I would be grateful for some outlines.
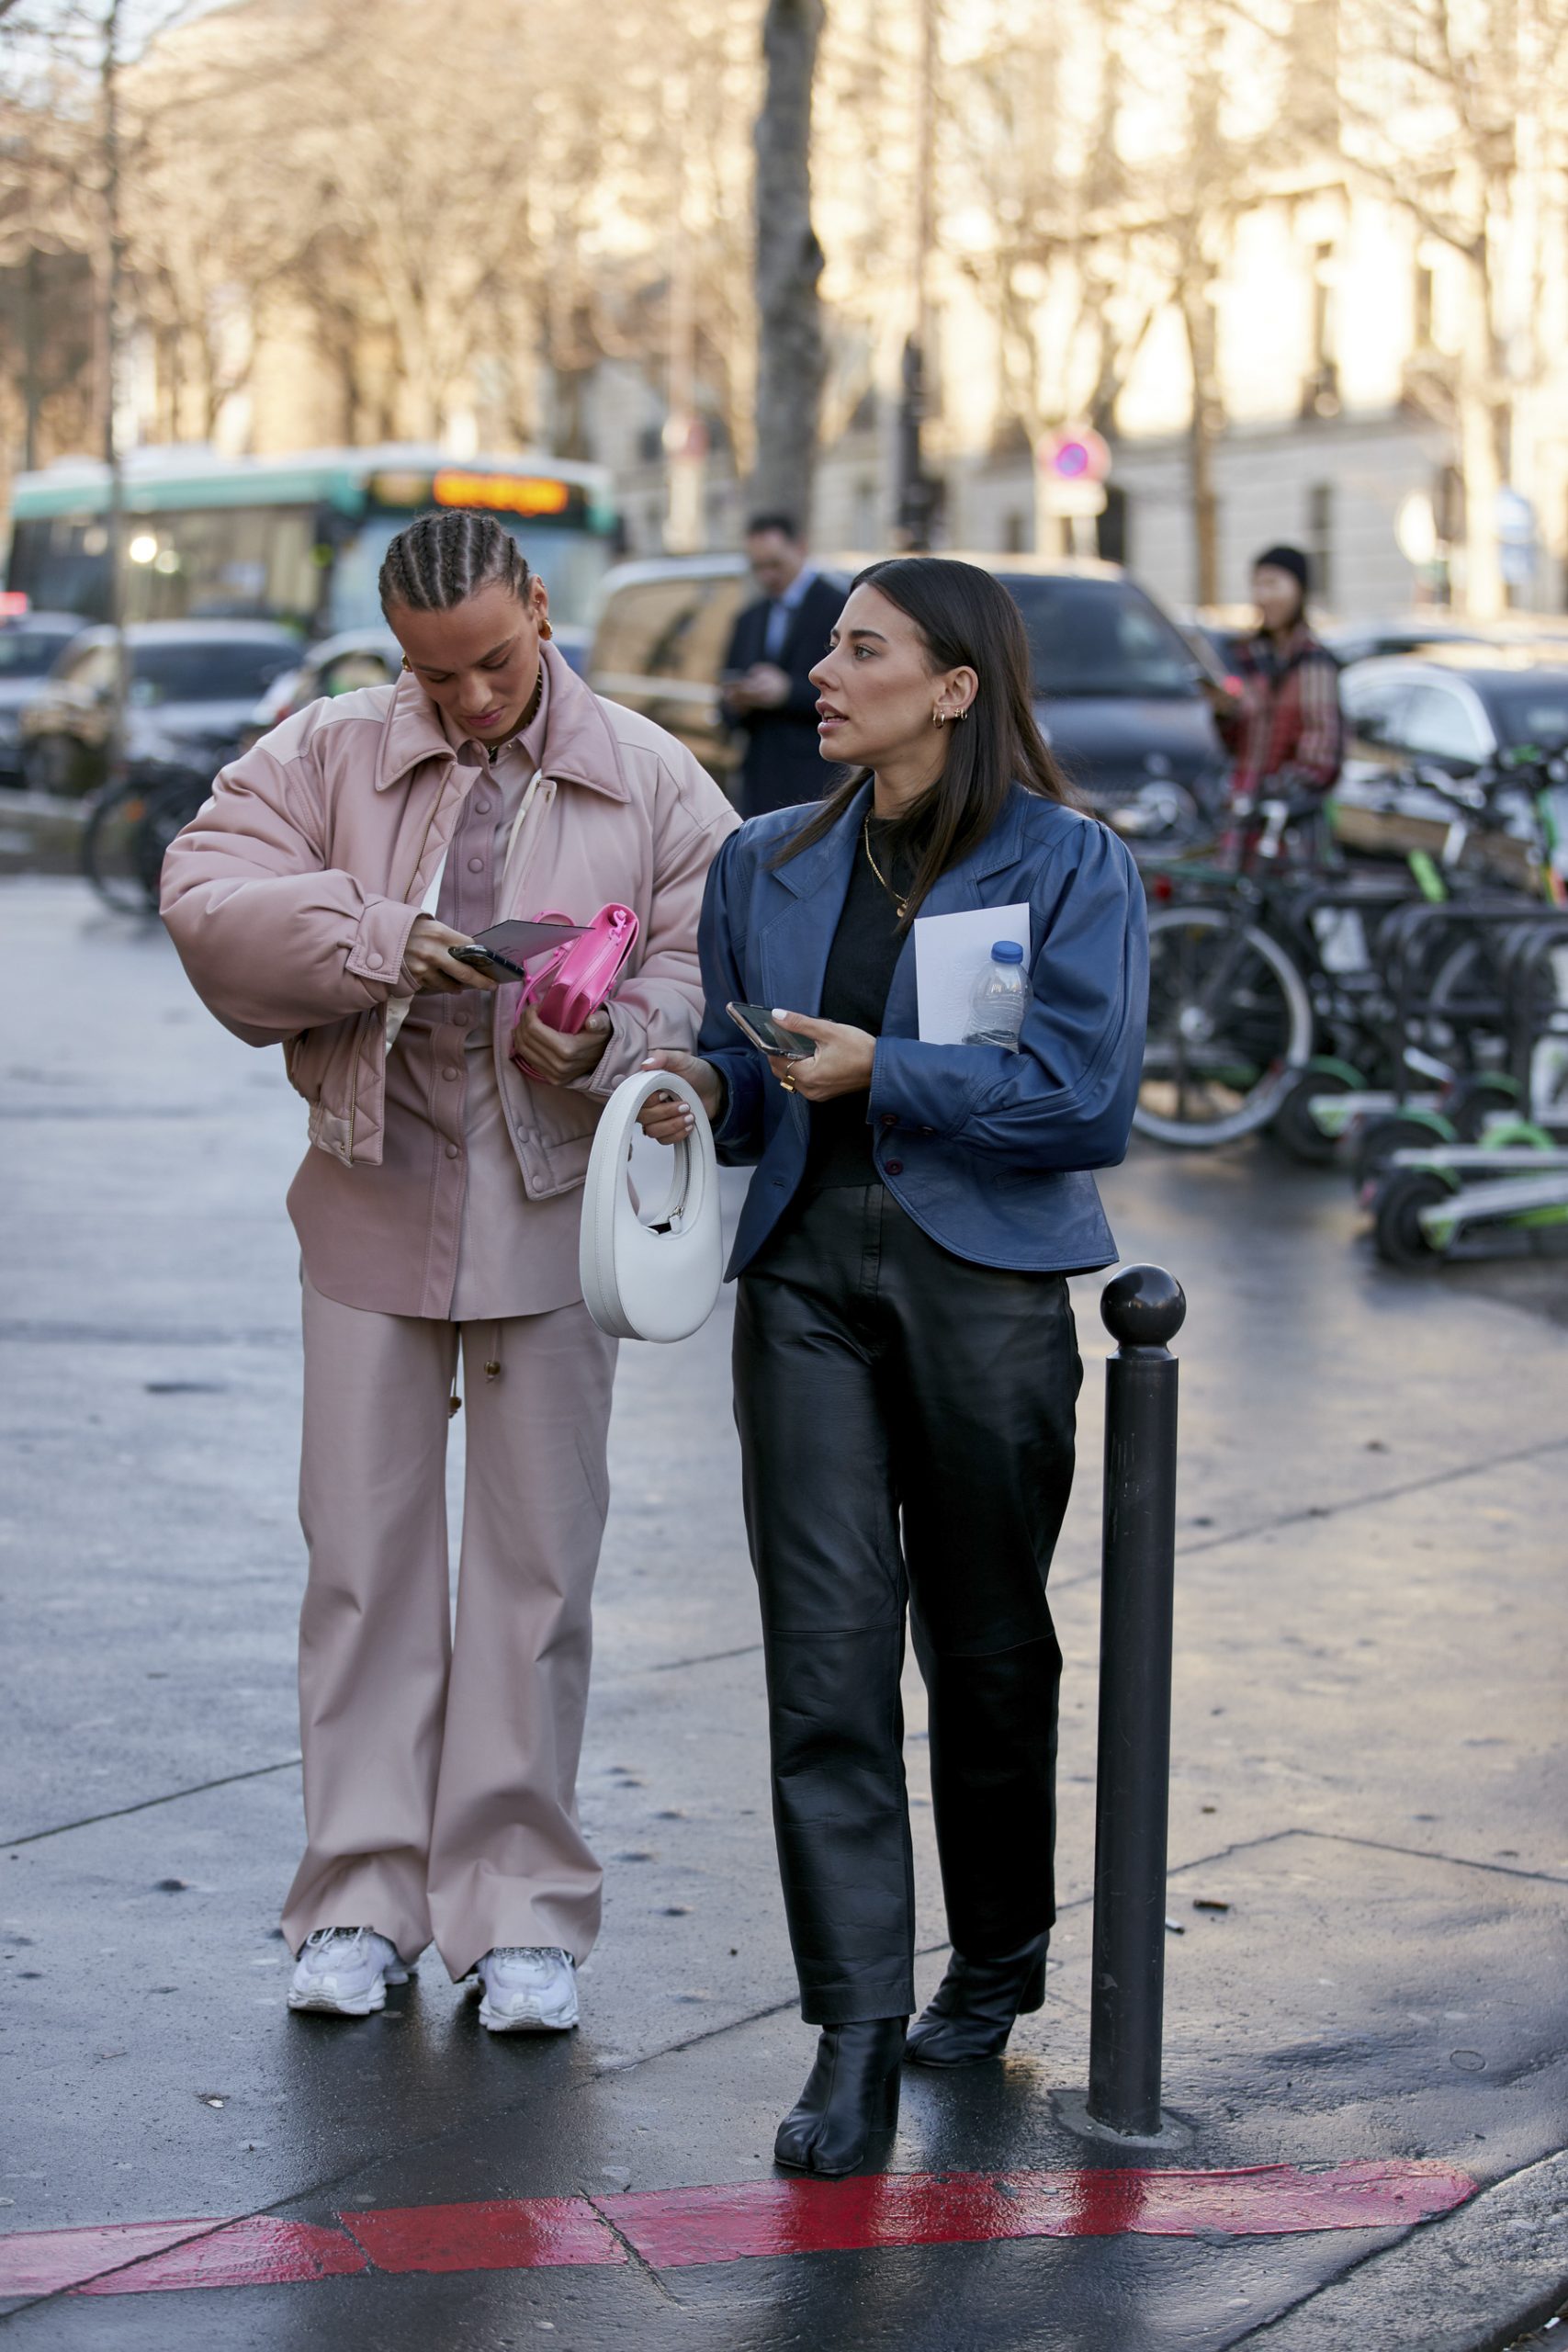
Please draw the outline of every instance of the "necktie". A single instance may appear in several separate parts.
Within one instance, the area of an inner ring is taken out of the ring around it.
[[[789,609],[782,599],[774,599],[770,605],[764,632],[764,656],[769,662],[776,663],[781,660],[788,632]]]

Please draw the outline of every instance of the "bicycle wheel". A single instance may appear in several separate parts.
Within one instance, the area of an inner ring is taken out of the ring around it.
[[[1236,1140],[1266,1125],[1313,1046],[1313,1014],[1305,979],[1287,952],[1264,930],[1221,906],[1191,905],[1156,909],[1149,920],[1150,967],[1149,1028],[1134,1127],[1153,1139],[1185,1148],[1208,1148]]]
[[[81,871],[100,897],[114,910],[143,915],[155,910],[156,893],[147,889],[141,837],[149,800],[148,787],[139,779],[126,779],[101,794],[85,830],[80,851]]]
[[[146,809],[137,837],[136,858],[148,905],[157,907],[164,857],[175,836],[194,818],[210,796],[210,786],[202,780],[176,775],[148,793]]]

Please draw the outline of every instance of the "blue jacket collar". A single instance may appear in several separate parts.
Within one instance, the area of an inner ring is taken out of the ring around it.
[[[828,956],[841,912],[871,796],[869,784],[857,792],[839,821],[814,845],[773,871],[773,879],[783,885],[791,900],[767,928],[763,943],[763,972],[772,1004],[808,1014],[818,1012]],[[987,877],[1014,866],[1020,858],[1026,795],[1015,786],[995,827],[970,854],[941,876],[924,902],[921,911],[931,916],[982,905],[982,884]],[[911,930],[900,954],[888,1001],[886,1026],[891,1034],[917,1034],[916,975]]]
[[[773,869],[774,878],[797,898],[807,898],[832,877],[846,870],[852,858],[860,831],[870,805],[871,787],[869,781],[858,791],[840,819],[822,838],[802,853]]]
[[[872,798],[869,780],[855,795],[838,822],[811,847],[774,869],[776,879],[797,898],[809,897],[832,878],[841,878],[853,856]],[[945,903],[964,901],[966,888],[1018,862],[1026,794],[1015,784],[994,827],[975,849],[942,876],[931,897]]]

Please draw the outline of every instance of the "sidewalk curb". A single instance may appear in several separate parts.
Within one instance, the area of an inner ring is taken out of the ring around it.
[[[1508,2177],[1447,2217],[1422,2225],[1397,2245],[1375,2255],[1273,2321],[1234,2342],[1235,2352],[1344,2352],[1348,2344],[1420,2346],[1420,2352],[1502,2352],[1517,2335],[1554,2313],[1568,2292],[1568,2152],[1560,2152]]]

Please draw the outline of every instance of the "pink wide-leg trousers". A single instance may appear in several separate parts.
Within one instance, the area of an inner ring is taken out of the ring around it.
[[[599,1928],[602,1871],[578,1827],[575,1791],[591,1667],[591,1600],[608,1500],[606,1442],[615,1350],[580,1304],[536,1316],[466,1325],[356,1310],[304,1285],[305,1403],[299,1509],[310,1560],[299,1645],[307,1847],[284,1908],[283,1928],[292,1950],[321,1926],[371,1926],[411,1959],[434,1939],[454,1980],[496,1945],[556,1945],[584,1960]],[[468,1448],[455,1629],[450,1610],[445,1476],[451,1385],[460,1350]]]

